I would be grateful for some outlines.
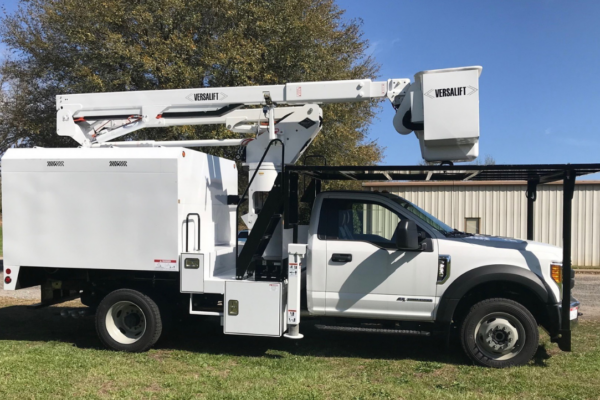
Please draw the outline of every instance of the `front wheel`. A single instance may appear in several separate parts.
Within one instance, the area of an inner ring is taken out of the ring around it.
[[[110,293],[100,302],[96,315],[96,328],[100,339],[106,347],[117,351],[136,352],[142,352],[147,350],[157,342],[162,332],[162,321],[158,306],[151,298],[140,292],[130,289],[120,289]]]
[[[495,298],[482,301],[473,306],[463,322],[461,332],[461,340],[462,346],[467,356],[477,364],[488,367],[499,368],[524,365],[530,361],[536,352],[539,344],[539,333],[536,321],[530,312],[522,305],[512,300],[500,298]]]

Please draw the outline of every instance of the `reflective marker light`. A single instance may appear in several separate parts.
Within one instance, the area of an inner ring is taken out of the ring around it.
[[[185,258],[184,268],[189,269],[198,269],[200,265],[199,259],[197,258],[187,258],[186,260]]]
[[[11,278],[7,276],[6,278],[5,276],[5,280],[4,280],[6,284],[10,284],[12,281],[12,279]]]
[[[450,274],[451,264],[451,257],[448,255],[440,255],[438,261],[437,284],[444,284],[448,279]]]
[[[554,281],[558,284],[562,284],[562,265],[558,264],[551,264],[551,276]]]
[[[444,261],[442,260],[440,260],[438,267],[438,280],[442,280],[445,276],[446,274],[445,270],[446,266]]]
[[[7,275],[10,275],[12,271],[10,270],[12,269],[6,269],[5,272]]]

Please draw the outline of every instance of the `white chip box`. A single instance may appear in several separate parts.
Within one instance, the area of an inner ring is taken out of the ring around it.
[[[4,263],[8,266],[125,270],[178,271],[180,253],[198,251],[198,241],[203,252],[213,251],[216,244],[235,245],[235,208],[227,204],[227,196],[237,194],[237,172],[234,162],[195,151],[181,148],[147,148],[107,148],[9,149],[2,159],[2,184],[4,220]],[[185,220],[189,213],[198,214],[189,216],[187,242],[185,232]]]

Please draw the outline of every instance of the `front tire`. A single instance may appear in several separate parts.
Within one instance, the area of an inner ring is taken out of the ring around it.
[[[539,343],[539,333],[536,321],[532,314],[522,305],[512,300],[501,298],[494,298],[479,302],[472,307],[463,322],[461,332],[461,341],[463,349],[469,358],[478,365],[495,368],[501,368],[525,365],[532,359],[537,350]]]
[[[110,293],[100,302],[96,315],[96,327],[99,338],[107,348],[118,351],[133,352],[145,352],[154,345],[160,337],[162,332],[162,320],[158,306],[151,298],[140,292],[130,289],[120,289]]]

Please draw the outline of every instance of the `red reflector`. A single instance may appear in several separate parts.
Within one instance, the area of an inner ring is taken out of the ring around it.
[[[10,270],[12,269],[6,269],[5,271],[7,275],[10,275],[12,271]]]
[[[12,279],[11,278],[7,276],[6,278],[5,276],[5,280],[4,280],[6,284],[10,284],[12,281]]]

